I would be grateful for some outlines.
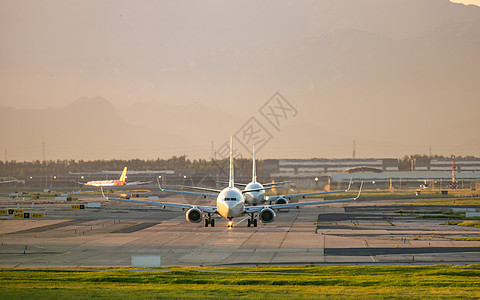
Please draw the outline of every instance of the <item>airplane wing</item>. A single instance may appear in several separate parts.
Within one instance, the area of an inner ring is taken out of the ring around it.
[[[184,194],[194,195],[198,196],[209,197],[216,197],[219,195],[217,194],[203,193],[197,192],[181,191],[177,190],[173,190],[165,189],[161,188],[160,190],[163,192],[177,193]]]
[[[184,187],[194,189],[206,191],[220,193],[221,191],[221,190],[210,188],[203,187],[187,186],[181,186]]]
[[[271,186],[273,187],[277,187],[281,185],[283,185],[287,183],[290,183],[290,181],[286,181],[282,182],[278,182],[270,183],[261,184],[265,187],[269,187]]]
[[[246,187],[247,185],[248,184],[240,183],[234,183],[235,186],[242,187]],[[217,181],[217,183],[228,184],[228,182],[226,181]]]
[[[276,187],[261,187],[263,188],[252,189],[248,189],[240,191],[243,193],[254,192],[264,190],[270,189],[274,189]]]
[[[285,199],[297,198],[301,197],[304,198],[308,196],[323,195],[328,194],[339,193],[343,193],[347,191],[348,190],[337,190],[339,191],[320,192],[307,193],[299,194],[293,194],[274,196],[268,196],[267,202],[268,201],[274,201],[278,199],[279,198],[287,198]]]
[[[278,209],[284,208],[288,208],[304,206],[309,206],[322,205],[332,203],[345,202],[354,201],[358,199],[356,198],[345,198],[347,199],[326,200],[326,201],[304,202],[299,203],[281,204],[274,205],[256,206],[249,206],[245,207],[245,211],[248,213],[259,212],[265,208]]]
[[[142,185],[151,183],[154,181],[150,181],[146,182],[148,181],[143,182],[139,181],[135,181],[133,182],[127,182],[126,184],[127,186],[132,185]]]
[[[272,189],[281,185],[284,185],[285,183],[289,183],[289,181],[283,181],[285,182],[271,183],[261,184],[265,187],[271,187],[271,189]],[[235,186],[244,187],[248,186],[246,185],[248,184],[240,183],[235,183]],[[224,183],[228,184],[228,182],[225,182],[219,181],[219,183]]]
[[[352,182],[352,180],[351,179],[348,188],[345,190],[340,190],[324,192],[303,193],[299,194],[293,194],[274,196],[268,196],[267,202],[268,201],[275,201],[279,198],[287,198],[285,199],[297,198],[301,197],[304,198],[308,196],[323,195],[328,194],[339,193],[343,193],[348,192],[351,186]],[[363,185],[363,181],[361,185],[362,187]]]
[[[218,193],[216,194],[204,193],[185,191],[173,190],[165,189],[161,188],[161,186],[159,180],[157,179],[158,186],[160,190],[160,191],[165,192],[176,193],[193,195],[198,196],[203,196],[204,198],[209,197],[217,197],[220,192],[220,191],[215,190],[211,189],[210,191],[214,191]]]
[[[294,203],[284,204],[266,205],[262,206],[249,206],[245,207],[245,211],[248,213],[259,212],[263,209],[266,208],[276,209],[287,208],[304,206],[308,206],[321,205],[332,203],[345,202],[355,201],[360,197],[362,188],[363,186],[363,180],[362,182],[357,197],[351,198],[340,199],[330,200],[319,201],[309,202]]]
[[[127,202],[145,204],[151,205],[155,205],[164,207],[168,207],[185,209],[189,209],[195,207],[203,211],[204,212],[211,213],[215,213],[217,212],[217,208],[212,206],[201,206],[189,204],[183,204],[175,203],[161,202],[142,200],[125,199],[121,198],[116,198],[106,197],[107,200],[109,200]]]
[[[1,181],[0,184],[4,183],[8,183],[15,182],[18,180],[14,179],[16,180],[11,180]]]

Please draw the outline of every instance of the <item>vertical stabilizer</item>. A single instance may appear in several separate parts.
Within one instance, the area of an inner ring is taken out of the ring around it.
[[[125,167],[123,171],[119,180],[120,181],[126,182],[125,181],[126,177],[127,167]]]
[[[255,148],[253,145],[253,154],[252,171],[252,182],[255,183],[256,183],[257,178],[256,173],[256,169],[255,152]]]
[[[234,174],[233,157],[233,137],[231,137],[230,142],[230,163],[229,180],[229,188],[233,188],[234,186]]]

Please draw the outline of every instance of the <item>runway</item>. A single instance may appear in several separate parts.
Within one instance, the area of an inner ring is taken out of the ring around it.
[[[49,201],[38,201],[33,210],[45,212],[46,217],[42,220],[13,219],[9,216],[1,216],[0,267],[5,268],[112,267],[131,267],[131,255],[160,255],[163,266],[275,265],[336,264],[377,264],[446,263],[461,264],[478,263],[480,259],[480,240],[456,240],[456,237],[479,236],[480,228],[441,225],[445,220],[418,219],[394,213],[400,208],[389,203],[375,203],[361,202],[323,207],[312,207],[278,212],[274,223],[261,224],[256,228],[246,226],[246,218],[235,219],[234,228],[227,228],[225,220],[218,219],[214,228],[186,222],[183,211],[163,210],[156,207],[106,201],[102,203],[102,208],[88,208],[84,210],[73,210],[70,203],[60,203]],[[13,207],[19,200],[0,199],[3,207]],[[29,207],[30,202],[18,204],[22,207]]]

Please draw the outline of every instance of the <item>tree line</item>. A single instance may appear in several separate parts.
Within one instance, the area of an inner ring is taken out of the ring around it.
[[[168,159],[143,160],[139,159],[123,160],[116,159],[108,160],[95,160],[91,161],[77,160],[50,160],[44,161],[36,160],[29,162],[26,161],[22,162],[10,161],[8,162],[0,161],[0,177],[13,177],[19,179],[26,179],[30,176],[37,175],[79,173],[96,172],[106,170],[116,170],[120,171],[125,167],[131,170],[142,171],[151,171],[174,170],[177,172],[192,172],[198,174],[228,174],[229,163],[229,159],[215,160],[196,159],[192,160],[188,159],[185,154],[180,156],[174,156]],[[239,158],[235,160],[235,173],[241,175],[251,174],[252,159]],[[263,172],[263,161],[257,160],[257,173]]]
[[[150,171],[173,170],[179,172],[186,171],[198,174],[228,174],[229,159],[220,160],[188,159],[186,155],[181,155],[165,159],[139,160],[141,159],[121,160],[117,159],[107,160],[95,160],[91,161],[77,160],[51,160],[43,161],[37,160],[29,162],[22,162],[10,161],[8,162],[0,161],[0,177],[13,177],[19,179],[25,179],[29,176],[35,175],[56,174],[67,174],[71,172],[95,172],[105,170],[117,170],[121,171],[125,166],[132,170],[143,171]],[[420,158],[441,159],[450,159],[451,156],[446,157],[437,155],[433,156],[421,155],[407,155],[398,160],[399,171],[411,171],[412,161]],[[251,167],[252,163],[251,159],[240,158],[235,160],[235,170],[236,174],[243,175],[251,174]],[[264,165],[262,160],[257,160],[257,173],[262,175]],[[474,158],[473,156],[457,157],[470,159]]]

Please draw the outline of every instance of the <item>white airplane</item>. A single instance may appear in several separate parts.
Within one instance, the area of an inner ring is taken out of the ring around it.
[[[266,196],[264,187],[268,189],[269,188],[273,188],[284,183],[285,182],[266,184],[263,185],[257,181],[255,159],[255,149],[253,146],[252,180],[253,181],[246,185],[245,190],[255,190],[253,191],[245,193],[245,199],[246,203],[256,206],[268,202],[278,204],[287,204],[290,199],[294,198],[318,195],[347,192],[350,189],[351,181],[347,190],[343,190],[324,192],[319,192],[299,194],[294,194],[274,196]]]
[[[331,203],[354,201],[360,196],[360,191],[356,198],[340,199],[324,201],[309,202],[289,204],[259,205],[261,206],[246,206],[245,201],[244,194],[249,192],[256,191],[252,189],[248,190],[246,189],[242,191],[235,186],[234,181],[233,154],[233,142],[231,137],[230,144],[230,161],[229,182],[227,187],[221,190],[207,189],[217,192],[216,194],[183,191],[169,190],[161,188],[161,192],[168,192],[188,194],[207,197],[217,197],[216,206],[208,206],[150,201],[115,198],[106,197],[106,199],[111,200],[152,205],[158,205],[164,207],[180,208],[187,211],[186,216],[187,221],[194,223],[199,223],[205,218],[204,226],[208,227],[209,223],[213,228],[215,225],[215,219],[211,216],[218,215],[227,219],[229,228],[233,227],[233,219],[239,217],[246,215],[251,216],[248,220],[248,227],[252,226],[257,227],[257,218],[264,223],[270,223],[274,221],[276,215],[274,210],[284,208],[298,207],[302,206],[321,205]]]
[[[255,153],[255,149],[253,146],[252,177],[252,181],[247,184],[235,183],[236,186],[244,186],[244,191],[245,203],[249,205],[255,205],[253,206],[264,204],[267,202],[277,204],[286,204],[293,198],[297,198],[309,196],[323,195],[325,194],[342,193],[347,192],[350,188],[352,181],[350,181],[348,188],[345,190],[340,190],[324,192],[317,192],[298,194],[294,194],[271,196],[265,196],[265,190],[274,188],[280,185],[282,185],[287,182],[270,183],[264,184],[257,182],[256,169]],[[196,189],[200,190],[213,191],[217,191],[217,190],[208,188],[200,187],[184,186],[184,187]]]

